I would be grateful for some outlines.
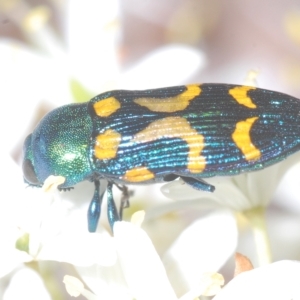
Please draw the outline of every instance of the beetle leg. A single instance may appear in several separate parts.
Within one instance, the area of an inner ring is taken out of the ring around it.
[[[100,181],[98,180],[94,180],[95,188],[94,195],[88,209],[88,231],[91,232],[95,232],[97,228],[98,223],[101,212],[101,206],[104,193],[104,191],[100,196]]]
[[[119,214],[118,214],[117,210],[113,197],[112,189],[113,183],[109,182],[108,181],[107,190],[107,214],[109,223],[113,231],[113,226],[115,222],[120,220]]]
[[[186,177],[180,176],[180,177],[185,183],[189,185],[195,189],[209,192],[213,192],[215,189],[215,187],[214,186],[209,184],[203,180],[201,179],[196,179],[192,177]]]
[[[129,191],[127,186],[123,186],[121,187],[122,193],[120,204],[120,208],[119,212],[120,218],[122,221],[123,211],[124,208],[128,208],[130,206],[129,199],[132,193]]]

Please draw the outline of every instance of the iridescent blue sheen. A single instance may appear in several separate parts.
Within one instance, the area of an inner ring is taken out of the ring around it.
[[[240,103],[228,92],[237,85],[217,84],[201,84],[201,94],[196,94],[185,109],[169,112],[154,111],[133,101],[142,98],[168,99],[179,96],[187,90],[186,86],[182,86],[141,91],[128,91],[122,90],[107,92],[97,96],[87,103],[66,105],[51,112],[42,119],[32,134],[28,136],[24,144],[24,154],[23,169],[25,181],[31,185],[40,187],[48,176],[53,175],[65,176],[66,180],[59,188],[71,187],[84,180],[95,182],[95,193],[88,212],[89,230],[95,232],[101,210],[102,196],[99,191],[99,179],[108,180],[108,218],[111,225],[119,218],[113,199],[111,188],[113,184],[146,184],[167,181],[180,177],[188,184],[197,189],[213,191],[214,187],[206,183],[203,178],[214,176],[232,175],[262,169],[281,160],[300,149],[300,100],[282,93],[261,89],[248,89],[247,95],[255,106],[249,107]],[[169,117],[179,117],[185,120],[197,135],[205,137],[201,154],[205,159],[205,168],[200,172],[191,172],[188,166],[190,146],[185,139],[178,137],[158,136],[151,141],[139,143],[134,140],[134,136],[158,120],[162,120]],[[259,158],[254,160],[247,159],[232,137],[238,123],[249,118],[256,118],[249,134],[252,143],[260,152]],[[110,130],[118,133],[121,137],[114,157],[110,159],[100,159],[94,154],[98,136]],[[121,107],[107,116],[98,116],[94,107],[95,103],[108,98],[117,100]],[[145,167],[153,176],[144,181],[134,182],[127,180],[125,175],[128,170]]]

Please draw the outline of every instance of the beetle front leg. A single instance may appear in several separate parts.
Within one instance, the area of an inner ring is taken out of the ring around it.
[[[101,212],[101,206],[104,193],[104,191],[100,196],[100,181],[98,180],[94,180],[95,188],[94,195],[88,209],[88,231],[90,232],[94,232],[96,231]]]
[[[116,221],[120,221],[120,218],[114,201],[113,196],[112,189],[113,183],[109,182],[108,181],[107,190],[107,214],[109,223],[112,230],[113,232],[113,226]]]

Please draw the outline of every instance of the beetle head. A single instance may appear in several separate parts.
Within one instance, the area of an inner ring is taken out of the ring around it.
[[[91,176],[91,169],[88,155],[92,128],[92,122],[87,110],[87,105],[83,104],[74,104],[61,107],[51,112],[42,119],[34,131],[26,139],[24,143],[24,150],[23,169],[24,179],[29,185],[41,187],[50,175],[61,176],[65,177],[65,182],[58,187],[65,188],[71,187]]]

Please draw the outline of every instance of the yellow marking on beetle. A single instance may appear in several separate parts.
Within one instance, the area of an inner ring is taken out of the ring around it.
[[[232,138],[235,143],[240,150],[241,150],[244,155],[246,160],[250,161],[252,160],[256,160],[260,158],[261,154],[260,150],[254,146],[251,140],[250,133],[250,131],[254,123],[258,118],[259,117],[253,117],[247,119],[243,121],[241,121],[236,124],[236,128],[232,135]]]
[[[116,157],[117,152],[121,139],[121,135],[117,132],[111,129],[107,129],[104,133],[99,135],[96,137],[96,141],[94,149],[95,153],[95,157],[102,160],[105,159],[111,159]]]
[[[257,107],[255,103],[253,103],[251,98],[247,95],[248,91],[257,89],[255,87],[245,86],[238,86],[229,90],[229,94],[240,104],[245,106],[249,108],[255,108]]]
[[[121,103],[114,97],[110,97],[105,99],[97,101],[93,106],[96,114],[97,115],[101,117],[107,117],[114,113],[121,107]]]
[[[184,110],[195,97],[200,95],[201,89],[199,85],[187,85],[185,91],[178,95],[173,97],[160,98],[148,97],[138,98],[133,101],[137,104],[146,107],[151,111],[160,112],[175,112]]]
[[[191,126],[185,118],[179,117],[167,117],[153,122],[147,127],[143,130],[139,132],[133,137],[132,141],[139,143],[145,143],[153,141],[162,138],[179,138],[183,140],[187,143],[189,147],[188,158],[188,163],[187,167],[191,173],[199,173],[203,171],[206,163],[205,158],[201,153],[205,145],[204,140],[204,136],[200,134],[193,128]]]
[[[154,174],[145,167],[137,167],[127,171],[126,172],[122,179],[131,182],[141,182],[149,180],[154,178],[155,176]]]

